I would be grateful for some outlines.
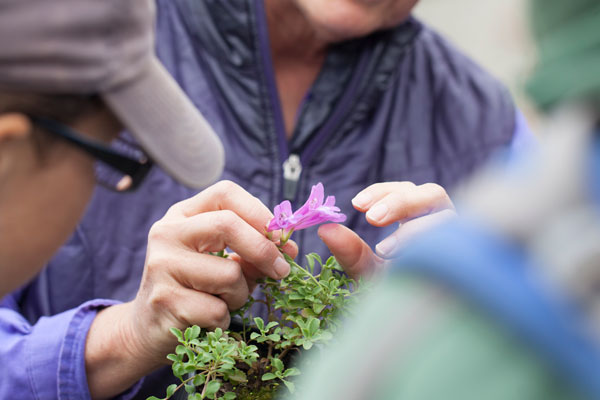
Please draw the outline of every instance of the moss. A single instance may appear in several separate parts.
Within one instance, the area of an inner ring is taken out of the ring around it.
[[[260,389],[251,389],[247,387],[242,387],[238,389],[237,394],[236,400],[270,400],[274,399],[277,389],[273,384],[268,386],[259,388]]]

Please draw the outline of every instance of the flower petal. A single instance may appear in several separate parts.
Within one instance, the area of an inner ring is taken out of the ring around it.
[[[273,220],[269,223],[268,230],[283,229],[287,231],[293,231],[306,228],[326,222],[342,222],[346,220],[346,216],[340,212],[340,208],[335,206],[335,196],[328,196],[323,204],[324,190],[323,184],[320,182],[313,186],[308,200],[296,212],[292,213],[291,203],[286,200],[275,207]]]

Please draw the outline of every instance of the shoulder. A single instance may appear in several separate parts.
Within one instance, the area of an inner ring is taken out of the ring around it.
[[[434,30],[415,20],[422,26],[401,66],[403,77],[408,73],[411,78],[409,84],[422,96],[430,99],[430,107],[438,124],[445,127],[443,131],[451,133],[455,131],[481,145],[495,145],[509,143],[512,139],[515,127],[515,107],[508,89],[498,80]]]
[[[426,66],[425,70],[436,83],[438,89],[447,89],[453,86],[463,89],[478,89],[486,94],[500,97],[510,100],[510,95],[503,84],[450,42],[431,28],[421,23],[421,28],[413,43],[412,55],[422,68]]]

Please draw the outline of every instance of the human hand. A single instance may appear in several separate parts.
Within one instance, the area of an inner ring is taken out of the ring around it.
[[[229,312],[244,305],[257,278],[265,276],[277,279],[287,276],[290,268],[274,242],[265,237],[264,230],[273,215],[260,201],[232,182],[222,181],[193,197],[172,206],[161,220],[155,223],[149,233],[148,247],[143,276],[137,296],[129,303],[108,308],[99,313],[91,327],[86,348],[86,364],[90,389],[115,388],[115,379],[121,379],[129,373],[124,371],[119,375],[111,371],[111,386],[106,379],[94,379],[93,365],[106,367],[107,363],[100,363],[110,354],[98,353],[99,349],[108,350],[102,341],[111,341],[114,345],[108,349],[112,353],[123,352],[138,360],[136,365],[129,365],[130,384],[166,361],[165,356],[176,346],[176,339],[168,329],[174,327],[181,329],[194,324],[207,328],[227,328],[229,324]],[[226,259],[207,253],[219,251],[227,247],[236,252]],[[291,241],[283,249],[289,256],[296,257],[297,246]],[[118,370],[126,369],[122,363]]]
[[[376,245],[377,255],[373,253],[369,246],[357,235],[347,228],[337,225],[324,225],[319,230],[319,235],[339,261],[349,275],[355,278],[362,275],[367,275],[378,269],[384,264],[384,260],[393,257],[409,239],[420,233],[457,215],[451,200],[444,189],[439,185],[430,183],[419,185],[409,182],[386,182],[374,184],[359,192],[352,201],[353,205],[358,211],[365,212],[367,221],[374,226],[383,227],[397,222],[399,226],[396,231]]]
[[[444,188],[436,184],[428,183],[421,185],[416,185],[411,182],[386,182],[372,185],[357,194],[352,201],[354,207],[361,212],[366,212],[366,218],[369,223],[375,226],[382,227],[387,226],[393,223],[398,223],[399,227],[396,231],[376,245],[377,254],[386,258],[392,257],[409,239],[422,232],[430,229],[436,225],[456,216],[455,208]]]

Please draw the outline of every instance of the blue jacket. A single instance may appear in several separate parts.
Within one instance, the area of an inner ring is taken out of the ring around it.
[[[350,199],[369,184],[382,181],[436,182],[450,190],[488,159],[492,153],[530,138],[505,88],[430,29],[412,18],[396,28],[332,46],[317,80],[305,98],[298,113],[296,130],[290,142],[286,140],[270,57],[263,2],[255,0],[218,1],[214,0],[158,0],[158,53],[163,62],[219,134],[227,150],[226,168],[222,178],[234,180],[271,208],[286,197],[297,203],[308,196],[311,185],[321,181],[348,217],[346,224],[372,245],[389,232],[369,226],[362,215],[352,209]],[[8,360],[30,360],[30,352],[43,346],[44,352],[36,351],[34,361],[44,369],[23,364],[1,374],[0,398],[15,388],[26,388],[20,399],[60,397],[58,393],[80,393],[86,399],[83,354],[85,335],[97,309],[109,303],[95,299],[126,301],[135,297],[143,269],[148,228],[174,203],[193,195],[195,191],[178,184],[156,166],[136,193],[117,194],[98,187],[86,216],[73,236],[35,280],[21,290],[6,297],[0,310],[0,365],[8,365]],[[301,254],[312,251],[328,253],[312,228],[294,234]],[[162,393],[165,381],[148,380],[139,396]],[[302,168],[300,176],[283,172],[286,161]],[[44,329],[35,329],[43,321]],[[67,355],[64,343],[70,343]]]

